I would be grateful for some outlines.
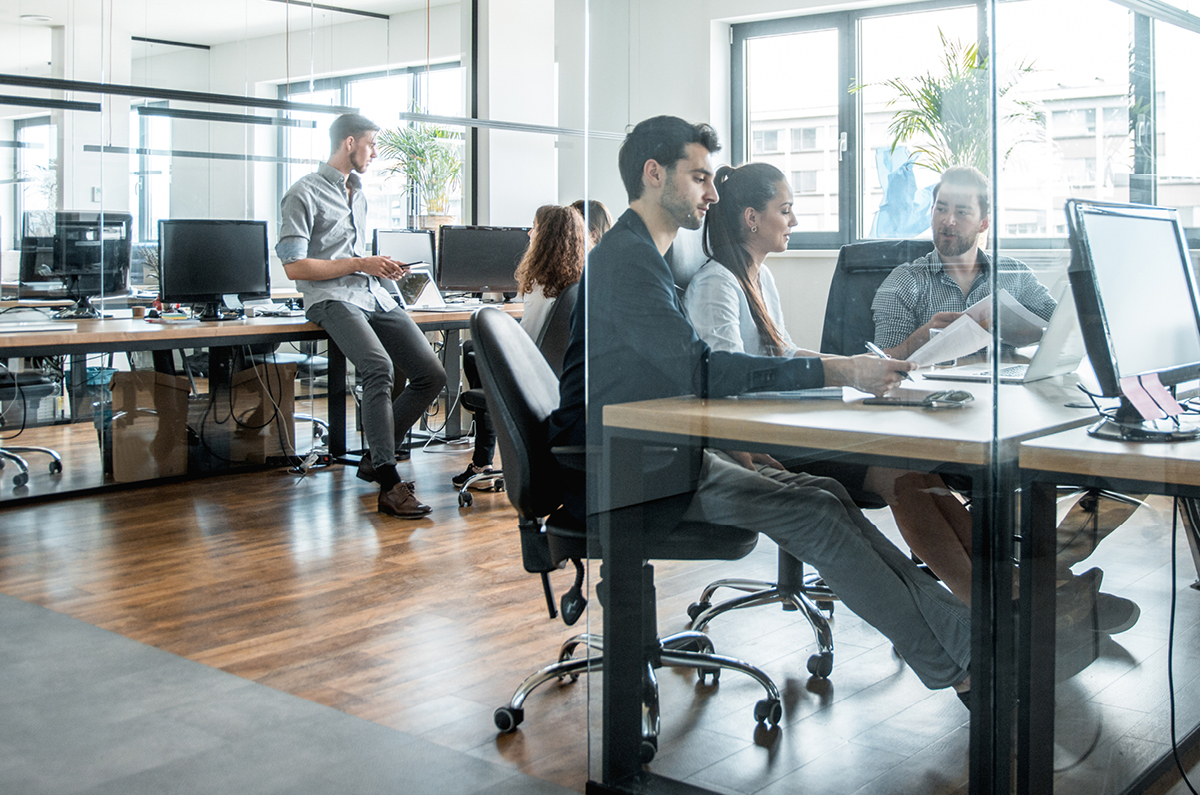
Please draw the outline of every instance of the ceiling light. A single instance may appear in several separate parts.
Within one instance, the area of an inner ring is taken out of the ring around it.
[[[28,23],[48,23],[52,21],[50,16],[35,14],[25,14],[20,16],[20,21]]]

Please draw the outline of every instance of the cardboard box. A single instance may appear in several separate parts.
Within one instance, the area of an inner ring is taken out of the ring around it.
[[[188,379],[150,371],[114,373],[110,383],[112,398],[112,419],[110,427],[112,438],[112,475],[118,483],[181,475],[187,472],[188,455],[186,427],[189,387]]]
[[[295,436],[294,413],[296,364],[260,364],[234,374],[231,380],[231,393],[218,393],[215,404],[210,405],[210,401],[194,401],[189,410],[188,422],[215,458],[232,463],[264,463],[269,457],[288,456],[295,454]]]

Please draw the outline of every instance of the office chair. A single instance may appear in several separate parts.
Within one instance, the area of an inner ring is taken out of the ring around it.
[[[575,283],[564,289],[556,299],[544,324],[539,332],[536,343],[556,377],[561,376],[562,364],[570,337],[571,316],[576,302],[579,284]],[[482,388],[464,390],[460,398],[463,407],[474,415],[477,428],[490,420],[486,417],[487,405],[486,397]],[[460,507],[472,506],[473,499],[468,490],[473,484],[486,480],[494,480],[494,491],[504,491],[503,471],[494,470],[478,473],[467,480],[459,490],[458,502]]]
[[[803,614],[813,631],[818,651],[808,658],[807,667],[810,674],[824,679],[832,673],[834,654],[832,634],[827,617],[832,615],[836,596],[816,574],[806,575],[803,562],[780,548],[777,561],[777,576],[775,582],[734,578],[719,579],[705,587],[698,600],[687,608],[693,631],[703,631],[715,617],[735,609],[778,603],[787,611],[797,611]],[[701,233],[681,229],[665,258],[671,268],[677,291],[682,295],[691,279],[707,260],[703,253]],[[744,592],[740,596],[713,605],[713,596],[722,587]]]
[[[569,559],[576,567],[576,584],[562,600],[563,618],[569,625],[579,618],[585,606],[582,559],[589,557],[588,530],[561,506],[563,471],[546,441],[549,414],[559,405],[558,379],[534,343],[512,318],[494,308],[483,308],[472,317],[470,328],[476,343],[477,362],[505,465],[508,498],[518,512],[524,568],[541,576],[551,617],[556,612],[547,574]],[[713,653],[712,640],[701,632],[687,631],[659,639],[652,660],[648,661],[643,695],[642,762],[650,762],[658,746],[658,695],[653,671],[662,665],[697,668],[702,681],[709,675],[716,681],[722,668],[740,671],[759,681],[768,695],[754,706],[757,721],[776,725],[783,715],[778,689],[766,674],[748,663]],[[681,560],[741,559],[751,551],[758,540],[755,533],[737,528],[684,522],[669,531],[646,534],[646,558]],[[495,710],[494,721],[500,732],[512,732],[524,719],[524,699],[543,682],[603,669],[602,655],[573,659],[576,648],[602,649],[602,638],[592,633],[574,636],[562,645],[557,661],[526,677],[508,704]]]
[[[23,372],[15,373],[5,369],[0,374],[0,404],[10,404],[14,401],[21,400],[23,417],[36,416],[38,405],[43,398],[57,394],[58,388],[54,381],[36,372]],[[29,483],[28,462],[21,454],[38,453],[51,457],[48,466],[50,475],[61,474],[63,470],[62,459],[58,452],[50,448],[35,446],[18,445],[5,447],[0,445],[0,470],[8,460],[20,469],[13,479],[13,488],[19,488]],[[0,412],[0,427],[4,426],[2,412]]]

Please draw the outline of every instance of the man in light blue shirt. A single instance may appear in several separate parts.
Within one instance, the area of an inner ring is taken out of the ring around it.
[[[276,250],[289,277],[304,295],[307,318],[321,326],[354,366],[363,384],[362,421],[370,453],[360,460],[358,477],[380,483],[379,511],[403,518],[421,518],[432,510],[415,499],[412,484],[402,480],[396,469],[396,449],[407,431],[437,397],[446,383],[445,371],[420,330],[382,282],[400,278],[408,272],[407,265],[382,256],[366,256],[364,224],[367,206],[359,176],[375,157],[375,137],[379,127],[360,114],[340,115],[330,127],[332,150],[329,160],[291,186],[281,201],[282,222]],[[397,398],[392,399],[394,383],[409,382]]]

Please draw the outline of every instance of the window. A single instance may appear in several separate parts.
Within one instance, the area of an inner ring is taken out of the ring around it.
[[[733,25],[732,71],[733,119],[731,158],[736,164],[771,154],[758,133],[785,125],[791,135],[787,154],[770,158],[794,178],[796,195],[803,195],[800,172],[818,170],[820,187],[839,200],[828,222],[802,224],[791,238],[791,246],[821,248],[873,237],[914,237],[926,234],[931,189],[941,169],[932,153],[957,146],[952,162],[973,162],[990,174],[993,149],[1000,154],[997,205],[993,210],[992,228],[1040,248],[1065,246],[1065,227],[1059,220],[1067,197],[1161,204],[1189,208],[1200,203],[1200,151],[1189,141],[1195,126],[1191,64],[1200,34],[1133,13],[1126,4],[1104,0],[1012,0],[995,5],[997,62],[957,71],[948,64],[970,62],[980,30],[986,28],[986,3],[936,1]],[[956,117],[933,111],[934,136],[919,123],[897,126],[902,113],[913,121],[922,112],[920,84],[931,80],[971,105]],[[990,69],[999,92],[998,142],[991,144]],[[970,139],[980,158],[965,158],[955,137]],[[841,156],[815,161],[820,146]]]
[[[1096,134],[1096,111],[1095,107],[1064,110],[1054,110],[1051,115],[1053,130],[1052,134],[1056,137],[1066,137],[1092,135]]]
[[[304,103],[353,106],[384,129],[396,129],[408,124],[398,119],[398,114],[416,108],[435,115],[464,116],[464,70],[456,64],[435,65],[428,72],[424,67],[298,83],[280,87],[280,97]],[[428,199],[408,190],[402,175],[387,174],[387,163],[380,159],[363,176],[364,191],[368,202],[367,232],[369,237],[376,228],[404,228],[422,226],[421,216],[428,215]],[[318,163],[327,159],[329,151],[328,127],[332,117],[328,114],[293,113],[291,117],[311,119],[317,122],[316,128],[280,128],[281,150],[289,160],[279,168],[280,195],[300,177],[312,171]],[[448,215],[458,222],[462,220],[462,189],[460,184],[449,193]],[[448,140],[447,145],[456,151],[460,162],[465,149],[459,137]]]
[[[779,151],[779,145],[778,141],[779,135],[779,130],[755,130],[753,134],[754,146],[754,150],[755,154],[774,152]]]
[[[791,129],[791,148],[793,152],[806,151],[812,151],[818,149],[818,127],[805,127]]]
[[[170,218],[170,182],[171,157],[167,155],[146,154],[150,151],[167,151],[171,149],[171,119],[164,117],[139,114],[135,106],[131,111],[130,129],[137,132],[137,147],[141,152],[130,156],[133,171],[130,186],[133,193],[130,199],[130,207],[134,216],[134,233],[139,241],[148,242],[157,240],[157,220]],[[154,102],[146,104],[151,107],[168,107],[168,102]]]
[[[53,211],[57,206],[58,181],[57,160],[57,138],[56,129],[51,123],[50,116],[14,121],[15,147],[14,206],[13,232],[15,248],[20,249],[24,214],[30,211]],[[44,219],[48,224],[51,219]]]
[[[816,193],[818,190],[818,172],[814,170],[792,171],[792,185],[793,193],[797,194]]]

